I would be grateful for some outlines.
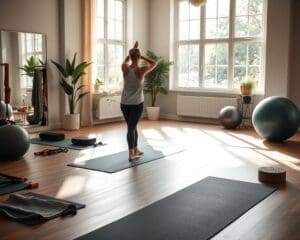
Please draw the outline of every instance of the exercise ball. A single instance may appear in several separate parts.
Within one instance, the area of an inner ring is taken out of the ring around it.
[[[2,119],[6,118],[6,112],[7,114],[6,103],[5,105],[4,101],[0,101],[0,119]],[[13,113],[13,110],[10,104],[8,104],[8,117],[11,118]]]
[[[237,127],[241,124],[242,120],[242,115],[240,111],[234,106],[225,106],[227,107],[222,108],[219,114],[219,119],[221,124],[227,129],[233,129]]]
[[[0,127],[0,160],[14,160],[19,159],[28,151],[30,144],[30,140],[28,132],[23,128],[19,126],[15,125],[5,125]]]
[[[253,125],[257,133],[262,137],[266,139],[271,141],[278,142],[283,141],[293,136],[298,129],[300,122],[300,113],[298,107],[290,100],[286,98],[282,97],[273,96],[264,99],[256,106],[253,112],[252,119]]]

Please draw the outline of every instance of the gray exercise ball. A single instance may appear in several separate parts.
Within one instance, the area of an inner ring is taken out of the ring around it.
[[[299,127],[300,121],[300,113],[299,109],[292,101],[287,98],[276,96],[272,96],[266,98],[257,104],[253,112],[252,119],[253,125],[257,133],[262,137],[270,141],[279,142],[283,141],[293,136],[297,131]]]
[[[223,108],[222,108],[219,114],[219,119],[221,124],[227,129],[234,129],[240,125],[242,121],[242,115],[238,108],[234,106],[227,106]]]
[[[16,160],[21,158],[28,150],[30,146],[30,138],[28,132],[23,128],[19,126],[15,125],[5,125],[0,127],[0,160]]]
[[[7,111],[5,102],[4,101],[0,101],[0,119],[2,119],[6,118],[6,112],[7,114],[6,110]],[[8,106],[8,117],[11,118],[13,114],[13,110],[10,104],[6,105]]]

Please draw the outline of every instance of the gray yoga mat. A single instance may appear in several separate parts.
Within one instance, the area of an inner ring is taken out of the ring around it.
[[[142,164],[159,159],[165,157],[184,151],[183,149],[179,149],[174,147],[169,147],[159,150],[160,149],[155,149],[149,145],[148,145],[141,148],[141,151],[145,153],[138,159],[130,162],[128,160],[128,151],[119,152],[114,154],[100,157],[81,162],[68,164],[68,166],[82,168],[92,170],[100,171],[109,173],[113,173]]]
[[[82,150],[92,148],[94,148],[95,146],[91,145],[93,146],[82,146],[74,145],[71,140],[72,139],[66,138],[64,140],[58,141],[50,141],[42,140],[39,138],[33,138],[31,139],[30,140],[31,144],[47,145],[50,146],[56,147],[67,148],[75,150]],[[100,144],[96,145],[97,146],[95,147],[99,146],[105,145],[107,144],[103,144],[101,145]]]
[[[128,240],[173,240],[177,239],[192,240],[205,240],[211,238],[223,229],[276,190],[276,188],[265,185],[213,177],[208,177],[174,194],[136,212],[115,222],[76,239],[82,240],[89,240],[98,239],[113,240],[117,239]]]

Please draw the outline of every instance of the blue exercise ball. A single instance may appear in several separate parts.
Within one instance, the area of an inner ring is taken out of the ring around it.
[[[11,118],[13,114],[13,110],[10,104],[6,105],[4,101],[0,101],[0,119],[2,119],[6,118],[7,112],[8,109],[8,117]]]
[[[293,136],[298,129],[300,122],[300,115],[299,108],[290,100],[283,97],[273,96],[264,99],[256,106],[253,112],[252,119],[253,125],[257,133],[262,137],[270,141],[279,142],[283,141]]]
[[[5,125],[0,127],[0,160],[16,160],[21,158],[28,150],[30,146],[30,138],[28,132],[23,128],[19,126],[15,125]]]
[[[223,108],[222,108],[219,114],[219,119],[221,124],[227,129],[233,129],[237,127],[241,124],[242,120],[242,115],[238,108],[234,106],[227,106]]]

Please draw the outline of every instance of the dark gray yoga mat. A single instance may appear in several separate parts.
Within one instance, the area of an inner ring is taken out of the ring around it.
[[[141,151],[145,153],[138,159],[130,162],[128,160],[128,151],[119,152],[114,154],[100,157],[81,162],[68,164],[68,166],[82,168],[92,170],[100,171],[109,173],[113,173],[119,171],[135,166],[149,162],[178,153],[184,151],[183,149],[179,149],[174,147],[168,147],[161,150],[155,149],[149,145],[148,145],[141,148]]]
[[[42,140],[39,138],[34,138],[30,139],[31,144],[33,144],[46,145],[56,147],[67,148],[77,150],[82,150],[92,148],[96,147],[94,146],[82,146],[74,145],[71,140],[72,139],[65,138],[64,140],[60,141],[50,141]],[[95,146],[97,147],[98,146],[107,145],[105,144],[99,145],[99,144]]]
[[[113,240],[117,239],[128,240],[174,240],[178,239],[191,240],[202,240],[211,238],[239,217],[268,196],[276,190],[276,188],[260,184],[225,179],[213,177],[208,177],[174,194],[117,221],[104,227],[78,238],[80,240],[87,240],[98,239]]]

